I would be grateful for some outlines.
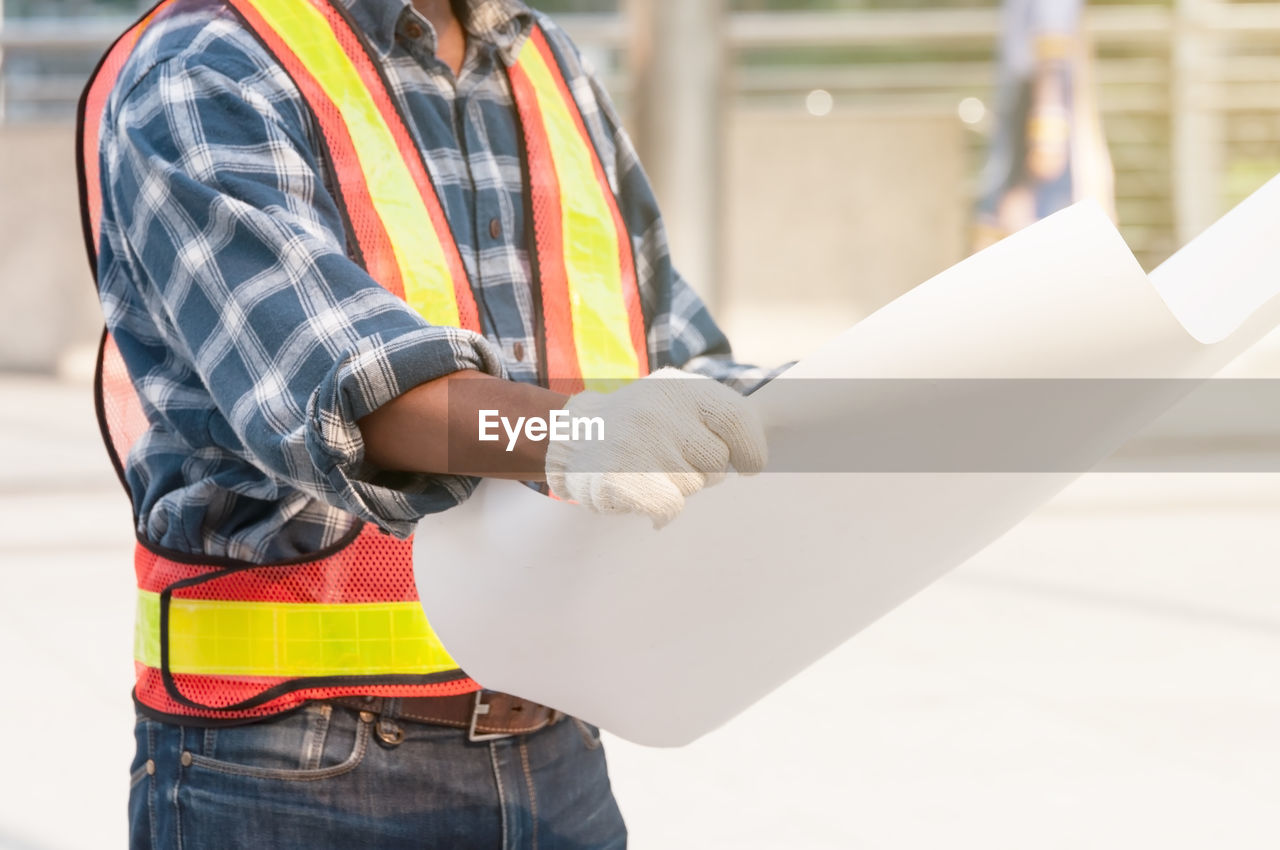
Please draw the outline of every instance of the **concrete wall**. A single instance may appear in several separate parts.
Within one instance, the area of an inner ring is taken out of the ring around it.
[[[66,352],[78,348],[83,351],[96,342],[101,320],[86,259],[79,220],[74,155],[74,130],[68,123],[49,126],[8,126],[0,128],[0,306],[0,370],[53,372]]]
[[[742,354],[761,363],[792,358],[962,257],[966,219],[964,149],[959,123],[952,117],[886,113],[836,113],[819,119],[802,112],[749,112],[732,115],[726,130],[722,300],[716,311]],[[96,342],[101,320],[83,252],[77,205],[71,126],[0,126],[0,312],[0,370],[43,371],[84,370],[85,353]],[[681,234],[671,234],[677,265],[680,257]]]
[[[798,112],[742,112],[731,118],[728,135],[724,257],[726,299],[718,312],[740,356],[757,363],[790,360],[964,257],[968,214],[964,129],[953,115],[882,112],[837,112],[819,118]]]

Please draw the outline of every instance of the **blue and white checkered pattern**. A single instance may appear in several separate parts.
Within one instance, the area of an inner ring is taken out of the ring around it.
[[[366,464],[356,420],[419,383],[466,368],[533,383],[537,370],[518,127],[505,73],[536,19],[566,61],[566,76],[613,184],[633,242],[652,365],[679,365],[744,388],[766,377],[760,370],[733,363],[728,344],[699,299],[673,268],[655,199],[607,96],[561,29],[515,0],[472,0],[467,55],[458,78],[434,56],[434,31],[404,0],[346,0],[374,47],[423,151],[478,299],[485,335],[430,325],[349,259],[347,235],[324,166],[317,127],[293,84],[220,0],[181,0],[145,32],[110,97],[100,137],[104,210],[98,280],[105,316],[142,398],[151,426],[125,462],[141,536],[155,544],[179,551],[266,562],[310,553],[340,540],[358,517],[405,536],[422,515],[452,507],[472,492],[474,479],[384,472]]]

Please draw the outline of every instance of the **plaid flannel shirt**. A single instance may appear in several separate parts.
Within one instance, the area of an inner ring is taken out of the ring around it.
[[[505,73],[536,20],[567,59],[566,77],[612,183],[632,239],[652,365],[678,365],[744,388],[765,378],[764,372],[732,362],[729,345],[698,297],[672,266],[655,198],[607,96],[562,29],[515,0],[472,0],[467,18],[468,51],[458,78],[434,55],[434,31],[406,0],[346,0],[356,22],[367,34],[423,151],[481,308],[484,334],[431,325],[349,259],[343,222],[327,179],[317,129],[298,90],[224,5],[214,0],[183,0],[147,30],[124,69],[106,107],[100,142],[104,202],[98,284],[104,313],[140,394],[151,427],[124,463],[141,536],[168,549],[263,562],[304,555],[339,541],[359,518],[405,537],[423,515],[452,507],[471,494],[475,479],[378,471],[364,460],[358,419],[422,382],[466,368],[536,383],[537,369],[518,126]]]

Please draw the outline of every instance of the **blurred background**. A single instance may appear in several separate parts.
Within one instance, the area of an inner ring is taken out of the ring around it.
[[[1122,233],[1144,266],[1152,267],[1280,169],[1280,4],[1263,2],[1093,0],[1080,16],[1078,0],[1009,0],[1004,16],[997,0],[714,0],[690,4],[656,0],[542,0],[586,50],[617,100],[665,207],[678,265],[711,303],[743,353],[767,362],[794,357],[795,339],[824,338],[956,261],[983,240],[980,206],[991,206],[993,160],[1016,155],[1022,129],[1053,131],[1052,120],[1010,126],[1019,109],[1016,80],[1061,56],[1061,42],[1069,40],[1072,133],[1098,118],[1114,172],[1114,210]],[[103,48],[140,10],[132,0],[0,0],[0,217],[0,288],[23,322],[0,333],[0,370],[82,373],[96,335],[97,311],[77,243],[71,123],[78,91]]]
[[[1280,3],[1204,0],[879,0],[535,0],[575,36],[615,96],[664,206],[677,264],[714,308],[743,358],[771,364],[794,358],[991,240],[1078,198],[1093,197],[1111,213],[1140,262],[1149,270],[1280,169]],[[1280,480],[1264,475],[1089,475],[982,555],[722,730],[682,751],[650,751],[611,741],[614,780],[638,848],[968,847],[1269,848],[1280,846],[1280,554],[1275,532]],[[88,386],[100,320],[83,253],[75,192],[73,113],[79,90],[102,50],[142,9],[130,0],[0,0],[0,428],[11,450],[0,470],[0,640],[8,668],[0,709],[7,735],[0,777],[0,848],[121,846],[130,739],[131,539],[128,509],[98,440]],[[1276,374],[1280,348],[1269,342],[1234,367],[1235,375]]]

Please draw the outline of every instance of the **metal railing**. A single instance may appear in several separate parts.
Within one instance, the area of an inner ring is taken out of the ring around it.
[[[944,48],[971,47],[993,49],[999,34],[999,13],[995,9],[945,9],[873,10],[838,12],[742,13],[726,15],[726,43],[736,53],[763,50],[825,48]],[[1245,43],[1271,43],[1280,41],[1280,3],[1223,3],[1210,0],[1178,0],[1177,9],[1151,5],[1109,6],[1089,10],[1086,19],[1087,29],[1099,51],[1118,46],[1168,48],[1176,41],[1190,37]],[[10,20],[0,21],[0,54],[19,58],[98,54],[132,21],[128,17]],[[627,26],[621,15],[562,15],[558,19],[584,47],[621,54],[626,50]],[[735,93],[748,96],[787,88],[778,81],[788,79],[798,88],[812,82],[790,68],[750,69]],[[68,77],[68,83],[81,81],[75,74],[49,75]],[[946,65],[939,76],[950,74],[956,68]],[[900,73],[912,74],[916,69],[906,66]]]

